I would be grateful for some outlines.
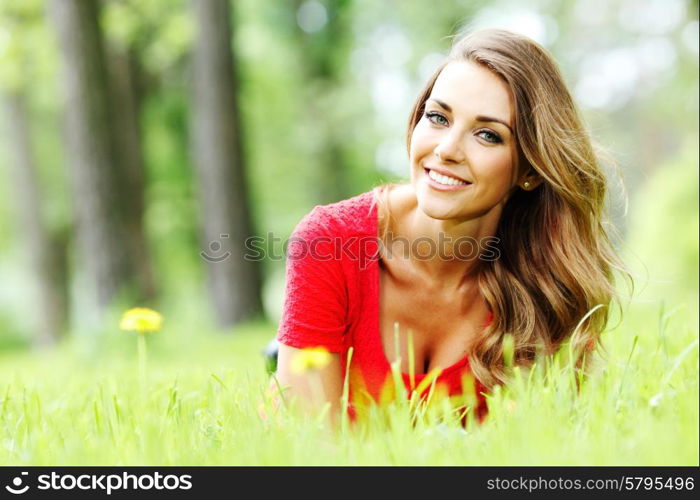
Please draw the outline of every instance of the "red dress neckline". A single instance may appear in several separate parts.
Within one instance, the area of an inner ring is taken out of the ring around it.
[[[371,314],[374,319],[372,336],[378,346],[378,352],[377,361],[381,362],[387,370],[391,370],[391,363],[388,358],[384,349],[381,336],[380,317],[380,269],[379,267],[380,259],[376,257],[370,265],[371,267],[370,271],[375,275],[371,277],[376,284],[376,295],[370,303],[376,308]],[[450,373],[466,366],[469,364],[469,355],[467,354],[447,367],[441,369],[438,380]],[[370,214],[370,232],[379,238],[378,231],[378,213],[377,204],[373,202]],[[415,382],[419,382],[431,372],[426,373],[414,373],[413,377]],[[490,310],[484,324],[484,328],[488,326],[494,317]],[[402,371],[401,373],[407,386],[411,378],[410,374]],[[375,195],[374,191],[370,191],[369,194]]]

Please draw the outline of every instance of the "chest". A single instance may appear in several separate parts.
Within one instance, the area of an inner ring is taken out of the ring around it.
[[[488,312],[482,300],[477,300],[466,290],[461,293],[449,292],[436,284],[428,287],[409,279],[397,279],[396,274],[388,271],[384,266],[380,266],[379,278],[379,325],[381,341],[385,356],[391,363],[400,355],[402,372],[409,373],[410,369],[411,350],[413,354],[413,365],[415,373],[426,373],[435,367],[446,368],[458,362],[468,354]]]

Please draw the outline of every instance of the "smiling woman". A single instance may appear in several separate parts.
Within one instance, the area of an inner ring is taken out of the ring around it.
[[[448,58],[427,83],[410,114],[408,137],[411,183],[383,186],[348,200],[316,208],[298,224],[288,251],[286,300],[278,334],[280,344],[277,380],[288,392],[313,407],[327,402],[337,414],[343,383],[348,382],[351,413],[393,397],[390,359],[407,389],[425,395],[429,386],[450,396],[472,395],[461,400],[482,419],[487,412],[484,395],[493,387],[506,381],[504,354],[518,365],[528,365],[538,353],[551,354],[569,339],[578,364],[597,347],[615,297],[613,270],[625,271],[611,245],[605,227],[604,201],[607,183],[574,104],[554,61],[542,47],[526,37],[500,30],[481,30],[458,40]],[[328,364],[313,373],[296,373],[289,368],[298,350],[319,346],[332,353]],[[513,353],[503,353],[511,344]]]

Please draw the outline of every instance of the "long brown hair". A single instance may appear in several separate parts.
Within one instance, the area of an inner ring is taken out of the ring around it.
[[[423,115],[425,104],[442,69],[451,61],[468,61],[483,65],[509,85],[515,107],[514,131],[520,163],[526,172],[529,166],[545,180],[532,191],[516,189],[505,206],[496,233],[499,242],[500,258],[479,267],[478,287],[494,316],[494,321],[480,333],[470,354],[470,364],[474,374],[487,388],[504,381],[504,339],[507,333],[513,336],[515,364],[532,363],[539,349],[548,355],[554,352],[568,339],[578,364],[599,345],[600,335],[608,322],[610,304],[619,301],[615,290],[614,269],[631,279],[612,247],[605,217],[605,200],[607,182],[575,104],[553,59],[540,45],[526,37],[503,30],[481,30],[458,39],[446,61],[436,70],[417,99],[410,115],[407,140],[409,147],[414,128]],[[389,220],[387,196],[376,197],[380,208],[380,224]]]

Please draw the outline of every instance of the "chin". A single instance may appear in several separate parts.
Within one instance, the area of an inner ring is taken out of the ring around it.
[[[437,197],[427,189],[423,188],[416,189],[417,206],[424,214],[434,219],[443,220],[460,219],[460,207],[454,205],[454,203],[447,200],[440,199]]]

